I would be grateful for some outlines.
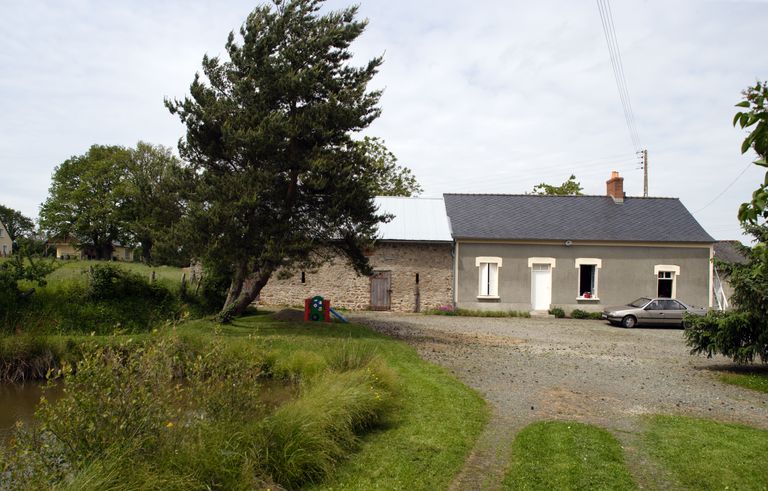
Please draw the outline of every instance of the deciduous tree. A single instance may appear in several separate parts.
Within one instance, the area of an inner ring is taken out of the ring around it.
[[[752,149],[757,154],[757,158],[754,162],[757,166],[768,167],[768,82],[757,82],[755,86],[747,88],[743,93],[744,100],[735,106],[746,110],[737,112],[733,120],[733,124],[750,130],[741,147],[742,154]],[[768,218],[768,170],[764,180],[753,193],[751,201],[741,205],[738,214],[740,220],[756,224],[758,217]]]
[[[545,195],[582,195],[582,187],[576,179],[575,175],[571,175],[565,182],[558,186],[552,185],[545,183],[541,183],[533,187],[532,194]]]
[[[124,178],[117,192],[120,196],[125,226],[135,241],[141,245],[143,261],[147,263],[188,263],[188,258],[184,262],[183,247],[174,232],[182,218],[184,206],[181,191],[187,177],[186,170],[181,166],[181,162],[169,148],[140,141],[135,148],[129,149],[130,156]]]
[[[71,238],[79,245],[92,247],[98,259],[110,259],[114,243],[128,239],[130,235],[126,225],[123,207],[123,199],[118,191],[125,177],[125,173],[130,161],[130,153],[124,147],[93,145],[84,155],[74,156],[55,168],[47,200],[42,204],[40,214],[40,226],[54,237]]]
[[[410,169],[398,164],[398,159],[386,146],[383,140],[373,137],[365,137],[359,144],[372,164],[369,178],[373,193],[378,196],[403,196],[408,197],[420,195],[423,190]]]
[[[180,144],[180,154],[194,170],[194,200],[190,204],[191,240],[205,260],[227,270],[231,280],[221,318],[227,319],[244,311],[278,268],[317,263],[327,259],[326,250],[344,254],[359,273],[371,272],[362,250],[382,218],[376,214],[370,182],[375,165],[351,135],[367,127],[379,114],[380,92],[366,89],[382,60],[375,57],[362,67],[351,66],[349,46],[366,28],[366,22],[356,19],[357,7],[321,14],[322,0],[286,0],[255,8],[236,36],[231,32],[226,45],[227,58],[203,57],[202,76],[196,75],[186,99],[165,102],[172,113],[177,114],[187,127],[186,137]]]
[[[34,231],[34,224],[33,220],[25,216],[21,212],[3,205],[0,205],[0,223],[4,224],[9,236],[14,243],[23,236],[32,234]]]

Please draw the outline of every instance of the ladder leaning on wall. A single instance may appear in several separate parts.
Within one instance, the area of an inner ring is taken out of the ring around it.
[[[724,291],[721,279],[716,268],[714,270],[714,276],[713,289],[714,295],[717,305],[717,309],[722,311],[729,308],[729,303]]]

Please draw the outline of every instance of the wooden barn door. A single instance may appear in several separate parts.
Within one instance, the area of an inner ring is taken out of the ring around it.
[[[391,272],[387,271],[375,272],[371,278],[371,309],[381,311],[390,309],[391,279]]]

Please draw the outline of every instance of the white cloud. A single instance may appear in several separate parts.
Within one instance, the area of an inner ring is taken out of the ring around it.
[[[622,171],[629,195],[642,194],[642,173],[638,170],[615,86],[597,8],[593,2],[546,1],[422,2],[364,0],[359,11],[370,20],[369,28],[353,48],[359,62],[384,53],[385,62],[373,86],[385,88],[382,116],[367,132],[383,137],[401,161],[412,168],[430,196],[449,191],[522,193],[542,181],[559,183],[574,172],[589,193],[602,194],[611,169]],[[139,139],[174,146],[184,129],[162,105],[163,97],[183,97],[204,53],[220,54],[228,31],[238,27],[252,7],[251,2],[113,2],[51,1],[6,4],[0,23],[0,156],[0,202],[34,215],[46,194],[52,169],[71,155],[83,153],[92,143],[133,145]],[[768,55],[754,37],[739,33],[761,32],[768,18],[766,3],[692,2],[614,2],[613,13],[640,137],[650,153],[651,195],[679,196],[692,212],[704,207],[740,173],[750,159],[738,153],[743,134],[729,125],[740,91],[757,78],[767,78]],[[723,196],[695,215],[716,239],[740,236],[735,211],[763,176],[757,167],[746,172]],[[348,3],[334,0],[327,5],[336,8]]]

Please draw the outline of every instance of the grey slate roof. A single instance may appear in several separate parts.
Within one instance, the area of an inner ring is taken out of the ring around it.
[[[610,196],[551,196],[529,195],[453,194],[445,194],[444,199],[453,237],[459,239],[554,240],[657,242],[690,242],[711,243],[715,241],[700,225],[677,198],[626,198],[622,204],[615,203]]]
[[[714,256],[717,258],[730,263],[740,263],[742,264],[747,262],[747,258],[736,248],[737,241],[719,241],[714,244]]]

